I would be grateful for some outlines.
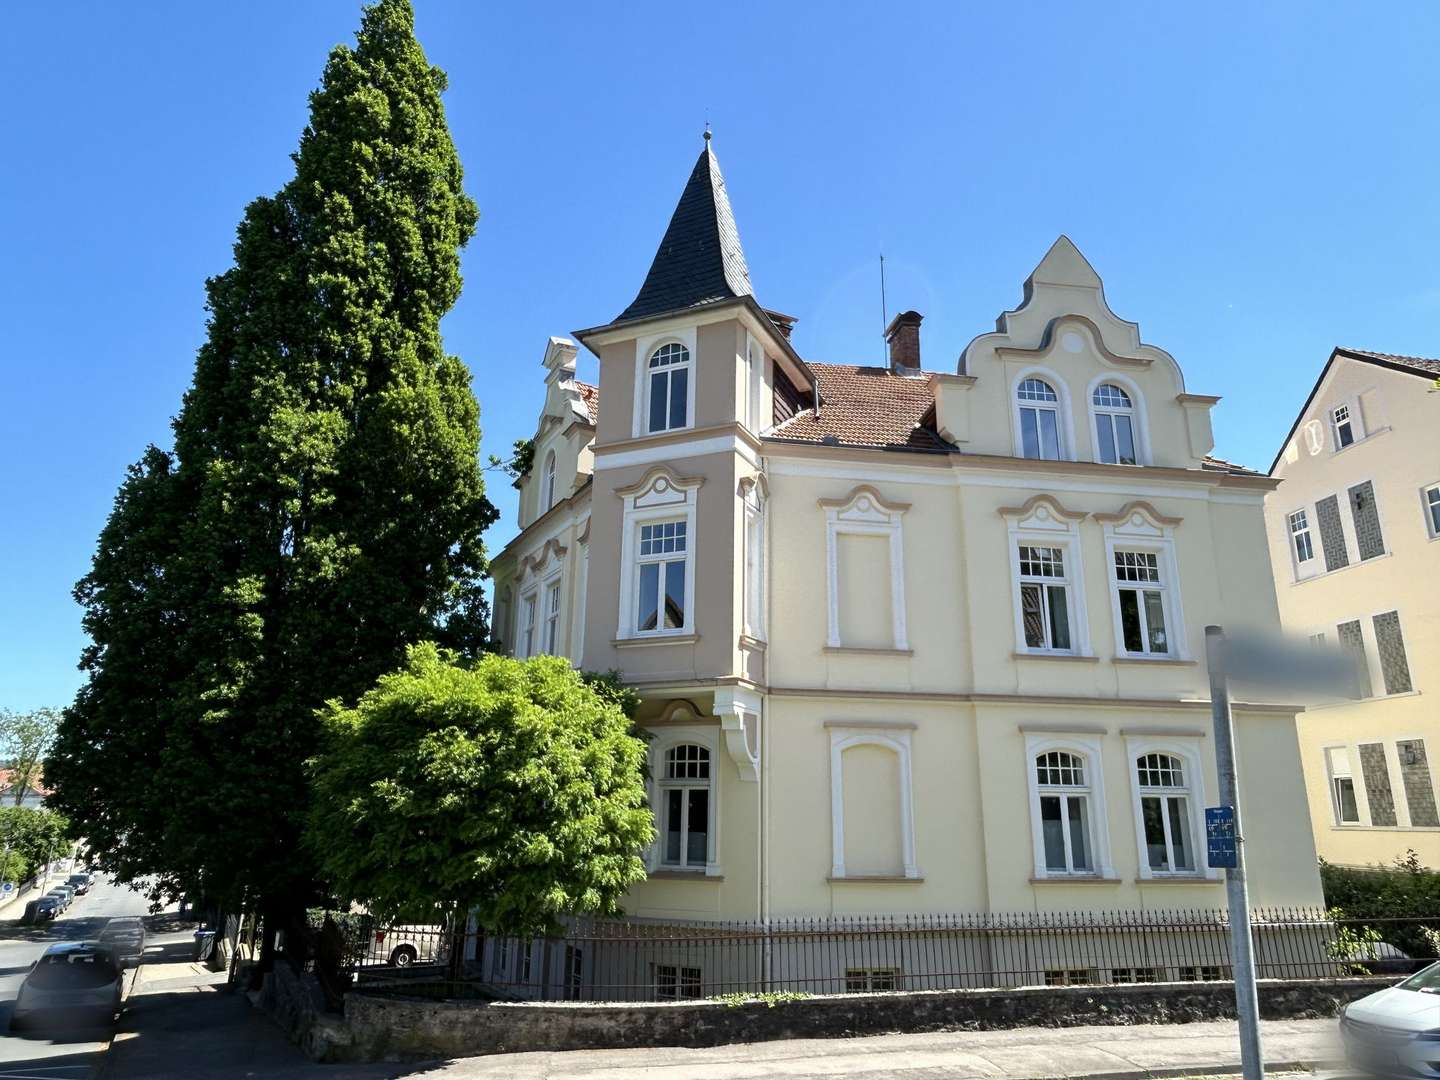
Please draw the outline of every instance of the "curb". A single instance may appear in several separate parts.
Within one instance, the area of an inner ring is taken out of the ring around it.
[[[1097,1073],[1070,1079],[1075,1080],[1166,1080],[1186,1077],[1239,1075],[1242,1070],[1241,1062],[1237,1061],[1198,1065]],[[1316,1072],[1342,1070],[1346,1067],[1343,1062],[1330,1059],[1316,1059],[1295,1061],[1266,1061],[1264,1068],[1266,1073]]]

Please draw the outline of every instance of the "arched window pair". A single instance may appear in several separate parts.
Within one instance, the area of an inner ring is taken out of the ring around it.
[[[1055,388],[1042,377],[1030,376],[1020,382],[1015,393],[1019,414],[1022,456],[1042,460],[1060,460],[1064,458],[1064,430],[1060,414],[1061,400]],[[1102,383],[1093,390],[1091,398],[1095,424],[1097,460],[1104,463],[1134,465],[1138,463],[1134,405],[1131,396],[1116,383]]]

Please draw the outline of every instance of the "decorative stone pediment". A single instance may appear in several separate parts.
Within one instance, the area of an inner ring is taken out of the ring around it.
[[[719,717],[727,753],[735,764],[743,781],[757,782],[759,778],[761,703],[758,693],[736,686],[723,686],[716,689],[712,712]]]
[[[1115,513],[1098,513],[1093,516],[1098,523],[1109,526],[1116,537],[1153,538],[1163,537],[1170,529],[1182,522],[1181,518],[1163,515],[1147,501],[1135,500],[1128,503]]]
[[[757,508],[763,504],[769,497],[767,480],[762,472],[751,476],[742,477],[737,484],[737,494],[741,500],[749,506]]]
[[[899,517],[909,508],[911,504],[886,501],[875,488],[867,484],[856,486],[846,497],[839,499],[820,499],[819,504],[833,520],[848,523],[886,525],[898,523]]]
[[[1037,531],[1070,532],[1074,525],[1088,516],[1088,512],[1068,510],[1055,497],[1048,494],[1037,494],[1018,507],[1001,507],[998,511],[1000,515],[1009,519],[1018,527],[1027,531]]]
[[[616,494],[630,501],[633,506],[638,509],[684,504],[690,499],[690,493],[698,489],[705,482],[703,477],[682,477],[666,466],[658,466],[650,470],[638,484],[616,489]]]
[[[566,556],[568,549],[552,537],[548,540],[536,551],[526,555],[520,560],[518,576],[522,578],[529,574],[536,573],[544,569],[552,557],[558,562]]]

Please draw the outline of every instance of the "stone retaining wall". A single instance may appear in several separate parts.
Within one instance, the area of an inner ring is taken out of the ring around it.
[[[420,1060],[509,1052],[657,1046],[708,1047],[732,1042],[1034,1026],[1057,1027],[1102,1024],[1180,1023],[1234,1017],[1234,991],[1231,983],[1175,984],[938,991],[824,996],[770,1006],[760,1001],[737,1006],[705,1001],[627,1004],[444,1002],[357,993],[346,996],[344,1024],[304,1041],[313,1058],[334,1061]],[[1302,982],[1261,981],[1261,1015],[1270,1020],[1333,1017],[1342,1005],[1393,983],[1391,979],[1359,978]]]

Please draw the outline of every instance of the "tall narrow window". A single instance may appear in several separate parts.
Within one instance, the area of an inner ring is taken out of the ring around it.
[[[1435,485],[1425,490],[1423,494],[1427,529],[1431,538],[1440,537],[1440,485]]]
[[[1131,654],[1164,656],[1171,652],[1166,626],[1166,588],[1157,554],[1150,552],[1117,550],[1114,554],[1114,577],[1124,651]]]
[[[1366,481],[1348,488],[1348,493],[1359,557],[1363,561],[1385,554],[1385,547],[1372,482]]]
[[[554,506],[555,498],[556,468],[555,453],[552,451],[547,454],[544,467],[542,490],[542,502],[540,510],[542,514]]]
[[[1325,750],[1329,775],[1333,810],[1337,824],[1358,824],[1360,820],[1355,787],[1348,750],[1343,747],[1333,747]]]
[[[1355,433],[1353,420],[1348,405],[1342,405],[1335,408],[1332,412],[1332,430],[1337,450],[1347,447],[1355,442]]]
[[[685,428],[688,424],[688,388],[690,369],[690,352],[682,344],[672,342],[661,346],[652,354],[648,362],[648,432],[653,433]]]
[[[744,628],[746,634],[761,641],[765,639],[764,616],[764,528],[763,501],[746,499],[744,506],[745,530]]]
[[[1021,615],[1026,649],[1038,650],[1072,651],[1072,642],[1070,623],[1069,580],[1066,573],[1064,548],[1021,544],[1018,548],[1020,579]]]
[[[583,974],[584,966],[583,949],[568,944],[565,948],[564,965],[564,971],[566,998],[570,1000],[580,1000],[583,990]]]
[[[681,744],[666,751],[660,789],[662,816],[661,829],[661,865],[675,869],[704,871],[709,858],[711,807],[711,758],[708,748],[693,744]]]
[[[546,592],[546,607],[544,640],[545,644],[544,651],[551,655],[558,655],[558,639],[561,585],[558,580],[548,586]]]
[[[521,627],[520,636],[521,650],[520,657],[525,658],[535,655],[535,643],[537,608],[537,597],[534,593],[522,598]]]
[[[1097,387],[1092,396],[1096,424],[1098,460],[1104,463],[1134,465],[1138,462],[1136,447],[1133,404],[1129,395],[1117,385],[1106,383]]]
[[[1147,753],[1137,758],[1136,765],[1141,815],[1148,866],[1152,872],[1164,874],[1195,873],[1197,868],[1191,823],[1192,817],[1189,788],[1186,783],[1184,764],[1179,756],[1161,753]]]
[[[1298,566],[1311,562],[1315,556],[1309,520],[1306,511],[1302,509],[1290,514],[1288,520],[1292,541],[1294,557]]]
[[[1046,872],[1053,874],[1089,875],[1095,873],[1091,828],[1090,795],[1084,759],[1067,751],[1050,751],[1039,755],[1035,759],[1040,816]]]
[[[1353,665],[1352,678],[1352,695],[1357,699],[1371,698],[1373,691],[1364,642],[1362,626],[1359,620],[1353,620],[1337,625],[1337,636],[1340,646],[1349,656]]]
[[[1061,456],[1058,399],[1056,391],[1042,379],[1031,377],[1023,380],[1017,389],[1023,457],[1034,459],[1059,460]]]
[[[687,538],[687,522],[682,520],[640,525],[637,575],[638,591],[636,629],[641,632],[681,629],[685,626],[685,591]]]

